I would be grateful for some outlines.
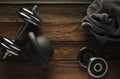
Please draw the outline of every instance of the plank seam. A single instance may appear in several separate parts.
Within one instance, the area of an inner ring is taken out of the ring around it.
[[[3,5],[7,4],[5,5],[12,4],[16,5],[17,3],[17,5],[28,4],[38,4],[36,5],[43,4],[53,4],[51,5],[56,4],[76,4],[74,5],[81,4],[90,4],[92,2],[88,2],[76,1],[72,2],[74,1],[1,1],[0,4],[5,4]]]

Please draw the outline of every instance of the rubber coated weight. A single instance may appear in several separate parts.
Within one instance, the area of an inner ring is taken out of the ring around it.
[[[92,77],[97,78],[101,78],[102,77],[107,73],[108,69],[108,65],[106,61],[102,58],[96,57],[98,58],[91,58],[91,60],[88,66],[88,72]]]
[[[25,8],[22,8],[22,12],[26,14],[27,15],[28,15],[37,22],[40,23],[39,17],[34,13],[36,12],[33,12]]]
[[[0,41],[3,43],[5,43],[3,44],[9,47],[9,48],[15,50],[15,51],[20,52],[21,50],[17,45],[8,38],[6,37],[2,37]]]
[[[41,65],[44,67],[47,67],[48,65],[48,60],[46,58],[45,53],[41,46],[39,44],[36,37],[33,32],[30,32],[28,35],[29,41],[26,46],[26,52],[29,58],[34,64]]]
[[[54,53],[53,47],[52,46],[50,42],[47,37],[42,36],[38,36],[40,37],[37,37],[37,40],[40,46],[43,50],[45,55],[46,56],[48,61],[50,61]]]
[[[9,47],[16,51],[20,52],[21,50],[18,46],[14,45],[9,45]]]
[[[90,61],[90,58],[95,57],[96,57],[96,53],[89,48],[85,47],[83,47],[78,54],[78,59],[79,63],[82,67],[87,68],[88,65]]]
[[[30,16],[25,14],[26,13],[19,12],[19,16],[20,14],[22,18],[26,21],[34,25],[35,26],[37,26],[37,24]]]
[[[18,56],[19,56],[19,53],[21,50],[16,44],[6,37],[2,37],[0,40],[0,46],[3,47],[4,51],[5,50],[4,56],[3,54],[3,59],[6,59],[7,56],[13,56],[11,55]]]
[[[20,9],[25,12],[31,14],[29,15],[33,15],[35,14],[31,11],[25,8]]]
[[[0,42],[0,45],[5,49],[11,50],[11,48],[9,46],[2,42]]]
[[[12,42],[9,38],[5,37],[2,37],[1,40],[2,41],[8,44],[14,45],[13,40]]]
[[[9,51],[9,53],[14,55],[17,56],[18,56],[18,52],[15,50],[14,50],[5,44],[1,42],[0,41],[0,45],[7,51]]]
[[[39,22],[40,24],[40,21],[36,14],[33,12],[25,8],[21,8],[23,9],[20,9],[19,15],[26,21],[36,26],[38,25]]]
[[[36,13],[33,11],[31,11],[25,8],[23,8],[19,11],[22,13],[27,14],[25,15],[30,15],[32,17],[38,22],[40,22],[39,17],[37,17]]]

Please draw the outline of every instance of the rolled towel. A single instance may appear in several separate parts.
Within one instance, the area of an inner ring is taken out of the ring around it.
[[[102,35],[104,39],[105,40],[111,40],[111,39],[115,41],[116,40],[117,42],[119,38],[120,40],[120,7],[119,9],[120,5],[120,0],[94,0],[92,4],[88,7],[87,12],[87,16],[85,16],[85,18],[83,20],[82,25],[83,29],[84,29],[88,32],[90,32],[97,37],[99,36],[102,37]],[[108,37],[106,38],[104,38],[104,37]]]

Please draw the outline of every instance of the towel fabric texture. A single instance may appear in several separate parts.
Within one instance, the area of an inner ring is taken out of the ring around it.
[[[82,25],[83,29],[89,33],[94,34],[92,35],[96,36],[96,38],[102,42],[108,41],[112,42],[110,41],[115,42],[113,41],[118,42],[120,42],[120,0],[94,0],[88,8],[87,11],[87,16],[85,16],[85,18],[83,20]]]

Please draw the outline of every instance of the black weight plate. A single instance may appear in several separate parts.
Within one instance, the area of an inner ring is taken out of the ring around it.
[[[37,17],[37,15],[29,10],[24,8],[22,8],[19,13],[20,16],[25,20],[31,23],[36,26],[37,26],[38,23],[40,23],[39,17]]]
[[[38,22],[37,24],[33,19],[28,19],[24,18],[24,20],[35,26],[38,26]]]
[[[29,16],[37,22],[40,23],[39,17],[34,13],[29,10],[24,8],[22,11],[19,11]]]
[[[21,12],[18,14],[26,21],[34,25],[35,26],[37,26],[39,22],[38,22],[33,18],[29,15]]]
[[[88,72],[92,77],[96,78],[100,78],[104,76],[105,76],[106,72],[107,74],[108,69],[108,65],[106,61],[102,58],[96,57],[98,58],[92,58],[88,66]]]
[[[33,20],[30,16],[22,12],[19,12],[19,15],[26,21],[34,25],[35,26],[37,26],[37,22]]]
[[[22,50],[17,46],[13,45],[9,45],[9,47],[16,51],[20,52]]]
[[[11,50],[11,48],[9,46],[2,42],[0,42],[0,46],[4,48],[5,49]]]
[[[45,58],[44,51],[43,50],[39,45],[37,39],[36,41],[36,37],[33,32],[30,32],[28,35],[29,39],[28,37],[29,41],[26,46],[26,48],[25,46],[26,52],[29,58],[32,62],[33,63],[38,65],[42,65],[43,67],[47,67],[48,65],[48,63],[46,59]]]
[[[18,55],[18,52],[15,50],[14,50],[4,43],[0,42],[0,44],[7,52],[7,50],[12,52],[8,52],[11,53],[13,55]]]
[[[54,53],[53,47],[52,46],[50,42],[47,37],[42,36],[38,36],[40,37],[37,37],[37,40],[40,46],[43,50],[45,52],[45,56],[46,56],[48,61],[50,61]]]
[[[12,41],[8,38],[7,37],[3,37],[2,39],[1,37],[1,42],[5,44],[7,46],[18,52],[22,51],[21,50],[20,47],[19,47]]]
[[[26,13],[25,14],[30,16],[32,18],[39,23],[40,22],[39,17],[36,16],[38,15],[33,12],[25,8],[22,8],[20,12]]]
[[[33,15],[29,15],[32,19],[33,20],[37,23],[41,23],[40,22],[39,18]]]
[[[14,45],[14,42],[10,40],[10,39],[6,37],[2,37],[1,40],[1,41],[6,43],[9,44]]]
[[[87,67],[89,63],[89,59],[93,57],[96,57],[96,53],[89,48],[85,47],[83,47],[78,54],[78,59],[79,63],[82,67],[87,68]]]
[[[28,9],[24,8],[21,8],[20,11],[23,11],[31,15],[34,15],[34,13]]]

